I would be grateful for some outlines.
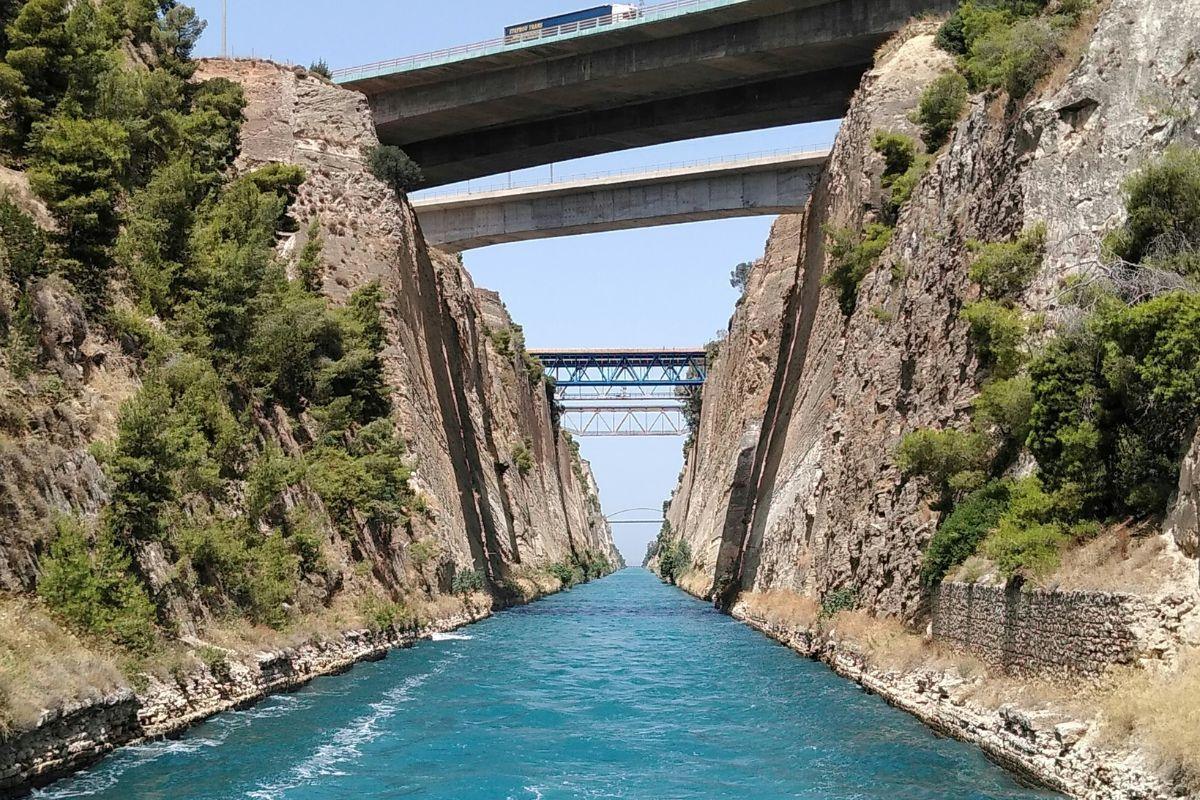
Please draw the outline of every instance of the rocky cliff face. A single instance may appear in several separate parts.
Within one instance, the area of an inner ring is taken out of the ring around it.
[[[936,595],[920,579],[922,556],[941,519],[927,484],[900,474],[895,453],[905,434],[920,429],[970,429],[972,404],[987,374],[961,312],[981,294],[970,278],[971,241],[1008,242],[1023,231],[1045,225],[1045,259],[1015,302],[1037,322],[1033,337],[1040,342],[1080,319],[1067,291],[1072,281],[1097,274],[1103,235],[1125,222],[1125,180],[1177,144],[1194,148],[1200,141],[1200,4],[1167,0],[1112,0],[1097,4],[1068,43],[1065,59],[1020,103],[998,93],[973,94],[952,136],[899,212],[889,244],[859,285],[854,312],[846,315],[824,278],[833,270],[830,230],[859,230],[884,218],[882,157],[871,144],[875,132],[920,133],[909,119],[924,86],[954,63],[935,43],[936,23],[915,23],[879,52],[847,114],[825,173],[803,214],[780,218],[753,273],[704,390],[702,415],[660,542],[682,542],[691,561],[673,574],[678,584],[791,643],[948,733],[978,743],[998,758],[1075,797],[1102,798],[1192,796],[1196,785],[1185,755],[1169,756],[1171,735],[1113,739],[1110,723],[1134,673],[1120,672],[1084,709],[1060,692],[1029,698],[1014,671],[1108,673],[1114,663],[1139,663],[1138,674],[1186,676],[1187,652],[1200,641],[1197,582],[1197,446],[1191,443],[1161,533],[1151,528],[1131,558],[1119,530],[1063,556],[1063,567],[1038,588],[984,577],[982,584],[952,583]],[[1156,723],[1190,711],[1147,704],[1145,714]],[[1113,564],[1092,559],[1103,546],[1121,554]],[[1024,456],[1008,474],[1029,474],[1033,459]],[[1128,723],[1142,735],[1149,723]]]
[[[518,577],[522,566],[535,568],[592,550],[619,564],[608,528],[595,509],[595,496],[587,469],[572,469],[573,451],[551,421],[550,404],[540,381],[531,380],[519,353],[500,353],[488,334],[491,330],[513,325],[494,293],[477,290],[455,257],[425,249],[413,210],[364,170],[366,151],[378,144],[365,98],[308,75],[263,62],[209,61],[200,70],[204,77],[228,77],[245,87],[248,101],[239,170],[276,162],[299,164],[309,173],[294,207],[302,231],[280,245],[284,254],[303,248],[311,221],[318,221],[323,247],[322,290],[334,300],[344,300],[354,288],[378,280],[386,290],[385,316],[390,335],[385,357],[396,417],[418,464],[415,484],[430,499],[432,532],[458,562],[481,565],[496,584]],[[531,451],[534,467],[523,473],[513,462],[513,453],[525,446]]]
[[[978,387],[978,366],[960,310],[979,294],[968,278],[969,240],[1001,241],[1041,222],[1047,227],[1047,257],[1021,301],[1027,309],[1045,314],[1048,329],[1057,323],[1066,276],[1087,271],[1097,262],[1101,235],[1123,219],[1122,181],[1175,142],[1195,143],[1200,74],[1195,59],[1200,11],[1194,4],[1151,0],[1114,0],[1104,6],[1081,54],[1074,54],[1026,103],[1008,108],[1005,99],[976,95],[946,148],[902,210],[890,246],[860,286],[856,309],[848,319],[839,309],[835,292],[820,282],[829,267],[826,229],[858,228],[880,216],[882,159],[870,145],[874,131],[918,134],[908,116],[928,82],[952,62],[933,42],[934,25],[914,25],[883,50],[863,82],[843,125],[826,172],[804,214],[780,219],[731,324],[730,337],[705,389],[703,420],[669,513],[673,532],[689,543],[696,564],[681,581],[699,595],[783,588],[818,597],[840,588],[851,588],[865,609],[912,619],[926,610],[918,575],[921,553],[939,521],[925,491],[900,475],[893,458],[902,434],[920,428],[963,427]]]
[[[408,605],[423,624],[438,628],[476,619],[493,605],[524,601],[561,586],[545,569],[561,563],[622,564],[599,506],[591,470],[554,421],[545,383],[520,348],[502,346],[495,332],[514,326],[495,293],[477,290],[457,259],[426,248],[410,205],[370,175],[363,164],[377,142],[365,99],[306,73],[259,61],[212,61],[202,64],[198,78],[224,77],[244,86],[247,102],[237,174],[275,163],[300,165],[307,176],[290,210],[297,232],[280,234],[277,255],[293,266],[311,235],[322,239],[317,275],[320,291],[337,304],[368,283],[380,284],[386,340],[383,358],[392,411],[413,468],[412,487],[427,506],[397,525],[379,525],[357,518],[318,517],[324,574],[303,584],[305,619],[298,629],[213,639],[214,628],[228,628],[201,595],[179,588],[173,558],[156,542],[133,554],[180,637],[178,648],[209,653],[208,660],[186,655],[174,666],[133,677],[150,687],[132,698],[127,688],[93,685],[82,672],[70,681],[42,681],[15,671],[0,686],[0,712],[17,729],[0,736],[0,792],[57,776],[140,734],[159,734],[270,690],[278,683],[262,666],[264,645],[289,676],[289,685],[411,639],[411,632],[361,629],[371,620],[358,608],[369,596]],[[69,287],[48,278],[31,296],[41,349],[34,369],[21,377],[11,362],[1,363],[0,474],[0,586],[13,598],[33,591],[56,514],[94,517],[110,500],[111,485],[93,454],[93,444],[113,438],[119,407],[140,388],[140,365],[84,313]],[[308,423],[276,411],[254,414],[258,435],[287,455],[300,455]],[[6,194],[42,223],[48,219],[18,173],[3,172]],[[35,616],[39,625],[54,625],[41,614],[6,614],[0,643],[5,649],[37,640],[17,629]],[[454,575],[474,569],[483,576],[485,593],[471,596],[451,587]],[[288,508],[314,498],[301,487],[284,494]],[[33,721],[59,727],[21,733]],[[304,643],[305,630],[323,634],[317,644]],[[68,637],[71,653],[92,646]],[[21,653],[21,664],[37,664],[36,653]],[[213,652],[233,667],[213,669]],[[120,726],[103,722],[119,712]]]

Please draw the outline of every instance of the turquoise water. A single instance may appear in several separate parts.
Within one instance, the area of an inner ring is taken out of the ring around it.
[[[662,585],[645,570],[630,569],[371,663],[359,665],[347,674],[318,679],[298,692],[269,699],[249,710],[222,714],[176,740],[124,749],[92,770],[44,791],[44,798],[89,797],[107,800],[325,800],[393,798],[452,800],[635,798],[641,800],[810,798],[824,800],[1004,800],[1055,796],[1024,788],[970,746],[936,737],[916,720],[675,589]]]

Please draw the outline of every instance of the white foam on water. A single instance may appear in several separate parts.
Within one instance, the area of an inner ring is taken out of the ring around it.
[[[341,767],[361,757],[361,747],[374,741],[388,732],[385,724],[399,709],[400,705],[413,699],[413,692],[430,678],[442,672],[449,663],[459,658],[462,654],[455,654],[428,672],[410,677],[386,692],[382,699],[368,706],[370,711],[333,732],[328,741],[318,747],[307,757],[291,769],[286,776],[273,783],[260,783],[258,788],[247,793],[246,797],[255,800],[280,800],[291,790],[327,778],[348,775]]]
[[[34,791],[31,796],[40,800],[59,800],[66,798],[86,797],[103,793],[115,786],[126,772],[146,766],[164,756],[172,754],[191,754],[206,748],[217,747],[224,743],[232,729],[240,726],[227,726],[214,735],[174,740],[166,740],[130,746],[121,749],[118,756],[104,764],[103,768],[96,771],[85,771],[77,774],[60,786]]]
[[[465,634],[450,632],[433,632],[430,637],[432,641],[468,641],[473,639],[473,636]]]

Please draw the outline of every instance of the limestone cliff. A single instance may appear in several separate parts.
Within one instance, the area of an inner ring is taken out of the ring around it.
[[[941,21],[915,22],[878,53],[846,116],[824,175],[803,214],[779,218],[735,312],[704,390],[701,418],[658,547],[681,541],[688,562],[673,571],[679,586],[723,605],[807,654],[822,658],[948,733],[979,742],[996,756],[1077,797],[1164,797],[1191,791],[1178,760],[1164,768],[1140,750],[1105,750],[1100,699],[1086,710],[1035,700],[1025,708],[1013,683],[1000,711],[977,699],[988,679],[966,667],[946,668],[946,652],[969,653],[1000,673],[1104,672],[1115,663],[1148,665],[1151,674],[1200,641],[1196,552],[1196,444],[1183,459],[1179,488],[1161,531],[1154,520],[1130,557],[1122,525],[1063,557],[1063,568],[1036,586],[975,575],[935,593],[921,579],[922,556],[944,515],[928,485],[900,473],[896,452],[905,434],[920,429],[970,429],[972,406],[987,373],[962,312],[981,292],[971,278],[972,242],[1002,242],[1044,224],[1046,256],[1015,302],[1035,320],[1038,342],[1079,321],[1069,299],[1073,279],[1095,275],[1104,234],[1125,222],[1125,182],[1172,146],[1200,144],[1200,4],[1167,0],[1113,0],[1095,5],[1066,44],[1064,59],[1020,102],[998,92],[973,93],[954,131],[899,212],[889,243],[859,285],[853,312],[847,316],[827,278],[832,269],[831,231],[856,230],[885,217],[884,160],[871,141],[879,130],[919,137],[912,115],[924,87],[955,63],[934,41]],[[876,652],[904,639],[907,625],[912,649],[896,667],[879,665]],[[1029,474],[1033,461],[1028,456],[1011,466],[1009,475]],[[1032,706],[1019,735],[1010,718]],[[859,610],[839,623],[836,611],[849,605]]]
[[[767,245],[767,257],[756,266],[705,391],[700,429],[669,511],[672,532],[689,543],[695,567],[683,580],[701,596],[729,586],[739,590],[790,589],[818,597],[840,587],[852,587],[863,607],[911,619],[922,614],[919,558],[939,519],[922,487],[902,477],[894,463],[900,436],[917,428],[961,426],[978,391],[979,362],[960,311],[979,294],[968,278],[969,240],[1000,241],[1041,222],[1047,226],[1047,255],[1021,301],[1054,327],[1067,275],[1086,271],[1097,261],[1101,236],[1123,217],[1123,181],[1173,143],[1197,141],[1196,5],[1152,0],[1115,0],[1105,6],[1086,47],[1024,103],[1007,110],[1006,99],[975,95],[949,143],[902,210],[889,247],[859,287],[856,311],[846,318],[822,278],[829,268],[828,228],[858,228],[880,216],[882,159],[871,147],[872,133],[882,130],[918,135],[909,117],[924,85],[953,61],[933,44],[934,25],[914,25],[886,48],[864,80],[843,125],[825,174],[803,214],[779,219]]]
[[[19,661],[1,660],[0,794],[63,774],[131,739],[170,732],[198,718],[405,643],[416,634],[476,619],[496,606],[527,600],[562,586],[547,567],[583,564],[591,574],[621,566],[589,467],[557,424],[545,381],[521,347],[502,346],[496,331],[514,326],[496,295],[476,288],[456,258],[426,248],[411,206],[366,171],[367,153],[377,144],[366,99],[308,73],[261,61],[209,61],[196,79],[227,78],[243,87],[247,102],[234,176],[274,163],[298,165],[307,175],[288,211],[294,222],[278,236],[277,255],[293,273],[310,237],[320,237],[316,285],[337,306],[355,290],[378,282],[386,337],[382,357],[392,415],[413,471],[409,489],[421,505],[394,525],[322,510],[316,517],[321,567],[282,608],[288,621],[275,632],[228,616],[228,604],[180,579],[182,561],[162,542],[145,543],[132,555],[154,594],[165,629],[176,631],[162,658],[138,661],[122,675],[98,642],[68,633],[31,599],[57,514],[92,519],[110,503],[111,484],[95,455],[95,443],[112,440],[121,404],[137,393],[143,376],[136,356],[85,313],[68,286],[47,278],[32,295],[41,350],[31,371],[0,363],[3,437],[0,441],[0,586],[4,591],[2,644],[6,652],[22,649]],[[315,433],[309,416],[290,417],[277,407],[257,406],[247,411],[264,443],[296,458]],[[4,193],[44,225],[50,223],[18,172],[3,172]],[[285,507],[325,508],[311,490],[296,484],[281,497]],[[485,591],[472,593],[455,586],[456,575],[478,571]]]

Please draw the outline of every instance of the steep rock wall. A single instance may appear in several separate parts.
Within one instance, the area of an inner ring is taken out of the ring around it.
[[[572,451],[550,420],[549,403],[540,385],[531,384],[516,354],[511,359],[497,353],[485,333],[483,321],[491,299],[478,291],[456,258],[425,248],[413,210],[365,171],[368,150],[378,145],[366,99],[303,72],[254,61],[208,61],[201,68],[204,77],[228,77],[246,87],[248,104],[238,169],[252,168],[277,161],[302,165],[309,173],[294,207],[302,231],[280,245],[283,252],[296,252],[305,245],[309,222],[319,220],[323,248],[323,291],[341,301],[355,288],[377,280],[386,291],[385,314],[390,340],[384,355],[396,418],[416,458],[416,484],[431,501],[433,532],[460,563],[475,563],[496,583],[512,578],[521,565],[540,566],[592,549],[618,562],[608,529],[592,508],[592,493],[571,467]],[[511,466],[513,448],[531,441],[535,465],[526,475]]]
[[[879,217],[882,161],[869,142],[878,129],[917,135],[907,115],[931,78],[950,65],[950,57],[933,46],[933,25],[914,25],[882,51],[852,103],[825,173],[804,215],[780,222],[767,250],[789,248],[794,277],[783,281],[782,315],[765,327],[779,340],[757,441],[741,441],[742,432],[756,425],[752,415],[740,431],[718,431],[716,422],[705,420],[670,512],[674,533],[691,542],[694,553],[730,552],[728,591],[786,589],[817,596],[845,586],[866,609],[913,619],[928,610],[918,577],[921,554],[938,520],[918,482],[903,480],[893,462],[895,447],[908,430],[963,425],[977,390],[977,364],[960,310],[978,294],[968,278],[968,240],[1002,241],[1037,223],[1047,224],[1047,257],[1023,304],[1054,322],[1063,278],[1095,264],[1101,234],[1122,219],[1124,178],[1176,141],[1195,142],[1200,73],[1196,60],[1200,12],[1195,4],[1155,0],[1111,0],[1103,9],[1079,60],[1065,65],[1029,103],[1010,111],[1002,100],[975,96],[951,141],[903,209],[888,250],[861,284],[854,315],[844,317],[832,289],[820,285],[828,266],[827,227],[857,228]],[[705,417],[739,417],[743,396],[726,391],[727,379],[715,379],[705,391]],[[706,498],[728,496],[734,459],[753,454],[746,499],[704,512]],[[706,556],[695,559],[701,577],[687,577],[684,584],[706,595],[726,563]],[[744,338],[757,311],[740,307],[732,322],[731,342]],[[722,447],[727,451],[720,476],[700,479],[708,457]],[[746,370],[732,358],[719,360],[713,375]],[[755,269],[770,276],[769,260]],[[750,291],[747,304],[765,303]]]

